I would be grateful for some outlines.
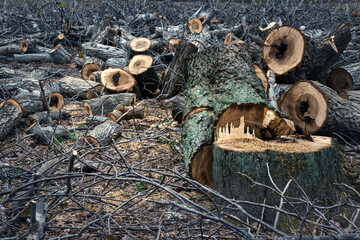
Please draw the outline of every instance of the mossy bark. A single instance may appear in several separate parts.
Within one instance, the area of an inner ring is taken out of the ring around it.
[[[240,200],[249,201],[262,204],[266,198],[266,204],[274,206],[279,204],[280,196],[271,190],[253,183],[248,177],[259,183],[273,187],[268,176],[266,163],[268,164],[273,181],[275,182],[279,189],[283,190],[288,181],[293,177],[304,190],[312,201],[317,200],[318,204],[322,203],[327,205],[336,203],[337,198],[336,187],[335,183],[340,183],[342,180],[341,160],[343,157],[340,153],[335,145],[330,146],[313,152],[303,152],[299,153],[281,152],[269,150],[262,152],[253,152],[228,150],[215,143],[213,146],[213,170],[214,186],[216,190],[228,197]],[[303,197],[301,190],[294,184],[287,190],[286,196],[297,198]],[[244,204],[244,208],[250,213],[257,217],[261,217],[262,207]],[[273,221],[275,214],[273,210],[266,209],[264,213],[264,219],[267,221]],[[304,209],[299,208],[300,213],[304,211]]]

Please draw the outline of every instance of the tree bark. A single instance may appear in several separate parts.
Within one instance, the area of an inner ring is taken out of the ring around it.
[[[313,137],[314,142],[309,141],[289,136],[281,141],[262,142],[261,140],[245,140],[232,143],[222,143],[216,142],[213,146],[214,150],[213,163],[213,171],[214,185],[215,189],[229,198],[233,198],[242,201],[248,201],[263,204],[266,198],[266,205],[277,206],[281,198],[271,190],[262,186],[256,185],[249,179],[273,187],[267,172],[267,166],[269,166],[270,173],[273,180],[277,186],[282,191],[289,180],[293,177],[304,190],[311,200],[316,200],[326,205],[334,204],[337,202],[336,183],[341,183],[343,179],[341,163],[344,159],[343,155],[339,152],[336,144],[332,142],[331,138],[323,137]],[[303,195],[302,191],[293,182],[286,192],[287,197],[301,198]],[[241,205],[251,214],[259,218],[261,217],[263,208],[259,206],[245,204]],[[268,222],[273,222],[276,212],[265,208],[263,219]],[[304,214],[307,209],[296,207],[300,213]],[[291,206],[285,204],[285,210]]]
[[[89,132],[86,138],[87,144],[90,144],[95,146],[96,147],[106,146],[110,144],[111,144],[112,139],[118,137],[121,133],[122,129],[121,129],[120,125],[111,120],[108,120],[103,123],[96,126],[93,130]]]
[[[65,127],[62,125],[52,126],[42,127],[38,124],[34,124],[28,128],[25,132],[28,134],[34,134],[34,136],[32,136],[33,139],[39,143],[39,144],[48,145],[52,143],[54,138],[69,138],[70,134],[69,130]]]
[[[50,111],[49,116],[47,111],[38,112],[30,115],[26,118],[26,124],[30,126],[36,123],[39,124],[40,124],[44,123],[48,121],[48,117],[50,117],[51,120],[57,120],[66,119],[70,117],[71,115],[69,111],[67,110],[59,110],[57,111]]]
[[[197,52],[197,48],[193,44],[185,42],[186,41],[181,41],[178,46],[176,50],[175,55],[170,64],[166,70],[163,77],[162,84],[162,90],[163,88],[162,94],[166,95],[167,98],[173,97],[181,91],[182,91],[185,84],[185,76],[187,71],[187,67],[186,62],[190,54]]]
[[[127,55],[126,51],[123,50],[118,48],[100,44],[93,44],[85,43],[81,46],[84,48],[86,56],[90,56],[99,58],[105,61],[109,58],[127,58],[128,53]]]
[[[87,57],[83,65],[81,73],[82,77],[86,80],[90,80],[90,75],[92,72],[99,71],[103,71],[105,68],[105,62],[97,58],[93,57]]]
[[[97,98],[86,100],[84,104],[85,108],[86,111],[88,115],[105,115],[108,113],[112,112],[118,104],[121,104],[125,106],[129,106],[134,104],[136,100],[136,95],[132,93],[120,93],[118,94],[108,95]]]
[[[14,129],[20,123],[22,115],[20,111],[15,107],[9,104],[5,104],[1,106],[0,107],[0,140],[4,140]]]

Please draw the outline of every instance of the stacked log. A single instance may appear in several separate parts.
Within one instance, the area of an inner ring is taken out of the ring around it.
[[[136,95],[132,93],[117,93],[119,94],[114,94],[88,100],[87,99],[84,103],[85,111],[86,111],[88,115],[105,115],[108,113],[112,112],[118,104],[121,104],[125,106],[130,106],[134,104],[136,100]]]

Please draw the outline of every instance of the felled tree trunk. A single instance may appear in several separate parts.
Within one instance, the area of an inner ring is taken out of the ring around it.
[[[25,117],[33,113],[39,112],[44,110],[44,106],[43,99],[41,99],[41,95],[40,91],[36,90],[32,91],[28,91],[23,89],[20,89],[19,93],[15,96],[12,98],[17,101],[22,108],[22,113],[24,117]]]
[[[212,175],[211,171],[212,153],[211,149],[214,138],[215,132],[225,127],[230,126],[239,127],[241,117],[245,116],[245,128],[250,128],[258,138],[268,139],[284,134],[293,133],[292,124],[286,120],[281,118],[272,108],[268,102],[262,82],[255,74],[250,56],[245,45],[234,45],[226,47],[214,47],[205,51],[192,55],[188,62],[187,81],[187,90],[185,100],[183,138],[185,162],[188,167],[193,178],[211,186],[212,182],[210,176]]]
[[[80,78],[70,77],[66,77],[54,82],[49,86],[52,90],[53,91],[59,92],[65,96],[74,98],[85,99],[87,98],[87,93],[96,89],[96,87],[100,86],[100,84],[96,82],[84,80]]]
[[[65,127],[62,125],[53,126],[41,127],[38,123],[37,125],[36,123],[31,126],[25,131],[28,134],[35,134],[31,137],[40,144],[47,145],[48,145],[53,142],[53,139],[65,138],[69,138],[70,134],[69,130]]]
[[[360,105],[346,100],[342,98],[333,90],[315,81],[299,81],[290,88],[281,101],[280,106],[281,111],[287,113],[294,122],[297,128],[301,130],[302,133],[311,134],[316,132],[319,134],[332,135],[333,132],[350,133],[360,134]]]
[[[16,126],[20,123],[22,115],[20,110],[8,102],[5,102],[1,105],[0,103],[0,140],[4,139],[13,131]]]
[[[304,190],[311,200],[315,200],[327,205],[335,204],[337,202],[336,183],[341,183],[343,179],[341,162],[343,157],[337,148],[336,144],[332,142],[331,138],[325,137],[313,137],[314,142],[289,136],[280,140],[264,142],[258,139],[245,139],[234,142],[224,142],[218,141],[213,145],[214,151],[213,173],[214,175],[214,187],[221,193],[228,197],[243,201],[248,201],[260,204],[264,203],[265,199],[267,205],[274,206],[278,205],[281,197],[269,189],[259,185],[255,185],[250,179],[259,183],[274,187],[269,178],[267,166],[268,166],[272,179],[276,183],[278,188],[282,191],[290,179],[294,178]],[[262,216],[263,207],[249,204],[241,204],[250,214],[259,218],[263,217],[264,221],[273,222],[276,212],[265,208]],[[286,196],[297,198],[301,198],[303,194],[293,181],[286,192]],[[297,211],[304,214],[306,210],[302,207],[297,207]],[[284,209],[290,208],[285,202]]]
[[[114,57],[127,58],[128,54],[123,50],[119,48],[114,47],[100,44],[95,44],[86,43],[82,44],[83,49],[84,48],[86,56],[90,56],[99,58],[106,61],[109,58],[116,58]]]
[[[90,80],[90,74],[93,72],[99,71],[103,71],[105,68],[105,62],[97,58],[91,57],[87,57],[83,65],[81,73],[82,77],[86,80]]]
[[[108,95],[97,98],[86,100],[84,104],[85,108],[86,111],[88,115],[105,115],[108,113],[112,112],[118,104],[121,104],[125,106],[129,106],[134,104],[136,100],[136,95],[132,93],[120,93],[118,94]]]
[[[190,54],[197,52],[197,47],[190,43],[184,42],[186,41],[181,41],[177,47],[175,55],[170,64],[166,70],[163,77],[162,84],[162,90],[163,88],[162,94],[165,94],[169,98],[174,96],[184,89],[185,81],[185,76],[187,73],[187,68],[186,61]]]
[[[70,112],[67,110],[59,110],[57,111],[50,111],[48,116],[48,113],[47,111],[39,112],[29,115],[26,119],[26,124],[30,126],[36,123],[39,124],[41,124],[47,122],[48,117],[52,120],[55,120],[66,119],[70,117]]]
[[[110,119],[110,118],[105,116],[99,115],[89,115],[86,119],[86,125],[91,126],[96,126]]]
[[[348,100],[357,104],[359,104],[360,107],[360,91],[346,91],[347,97],[348,95]]]
[[[89,132],[86,138],[87,143],[96,146],[94,147],[98,147],[105,146],[111,144],[112,139],[118,137],[121,133],[122,130],[119,124],[111,120],[108,120],[103,123],[96,126],[93,130]]]
[[[71,55],[65,50],[61,44],[59,44],[53,48],[50,53],[50,55],[52,59],[53,62],[57,64],[67,64],[71,62]]]
[[[345,49],[351,39],[350,28],[343,24],[339,24],[332,35],[327,31],[317,32],[309,31],[302,33],[294,27],[284,26],[271,31],[264,42],[263,51],[263,56],[268,67],[278,74],[277,81],[280,83],[294,83],[300,80],[306,79],[310,79],[318,81],[327,85],[329,69],[339,58],[341,54]]]
[[[341,68],[342,68],[348,72],[351,76],[354,84],[353,86],[353,90],[360,90],[360,63],[354,63],[346,66],[342,66]]]

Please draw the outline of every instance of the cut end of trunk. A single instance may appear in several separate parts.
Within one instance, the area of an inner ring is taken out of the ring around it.
[[[210,187],[213,187],[213,175],[212,171],[213,153],[213,149],[212,145],[204,145],[197,151],[192,159],[189,167],[190,173],[190,177],[195,180],[202,184],[206,185]]]
[[[12,99],[6,99],[8,100],[3,100],[0,104],[0,109],[4,104],[13,106],[14,107],[22,114],[23,114],[23,110],[21,106],[16,100]]]
[[[281,118],[272,110],[260,104],[255,104],[239,105],[233,104],[223,111],[216,124],[217,141],[225,141],[230,142],[245,138],[273,139],[278,136],[293,134],[295,129],[292,122]]]
[[[90,60],[86,60],[84,65],[83,66],[81,73],[82,77],[86,80],[90,80],[90,77],[91,73],[103,70],[105,66],[104,62],[103,62],[99,59],[93,58],[88,59]]]
[[[87,145],[93,145],[95,147],[101,147],[101,145],[98,140],[90,136],[88,136],[85,138],[86,140]]]
[[[210,22],[213,24],[218,25],[219,24],[219,20],[217,18],[213,18],[213,20],[212,18]]]
[[[86,102],[84,102],[84,106],[85,110],[88,115],[93,115],[92,109],[91,109],[90,105]]]
[[[90,90],[86,92],[86,99],[90,99],[99,97],[102,92],[104,92],[104,86],[100,85],[97,86]]]
[[[153,61],[153,57],[152,57],[148,55],[135,55],[130,61],[128,65],[128,70],[131,74],[136,75],[138,75],[147,71],[150,66],[151,68]]]
[[[31,126],[37,124],[37,120],[33,118],[30,116],[26,118],[26,125]]]
[[[138,37],[133,39],[132,39],[129,44],[131,50],[137,52],[143,52],[147,50],[151,47],[151,40],[147,38],[143,37]]]
[[[64,106],[64,98],[62,94],[53,92],[55,93],[53,93],[49,94],[46,98],[46,99],[49,104],[49,109],[52,110],[59,110],[63,108]],[[50,104],[49,101],[49,97],[50,99]]]
[[[29,46],[29,42],[28,41],[24,39],[24,40],[21,41],[20,46],[21,48],[23,53],[26,53],[28,50]]]
[[[265,93],[269,93],[268,92],[269,85],[267,77],[265,73],[260,67],[257,63],[253,64],[254,69],[257,76],[262,82],[263,85],[265,90]]]
[[[294,122],[295,126],[301,130],[305,134],[310,134],[314,133],[320,129],[326,121],[328,112],[328,102],[322,91],[318,89],[315,85],[310,82],[306,81],[302,81],[296,83],[290,88],[281,101],[279,106],[281,111],[289,115],[289,116]]]
[[[57,44],[50,52],[51,53],[55,52],[57,49],[61,47],[61,44]]]
[[[101,75],[101,84],[107,89],[114,91],[119,92],[127,90],[132,90],[136,83],[136,81],[134,77],[129,73],[122,69],[118,68],[113,68],[115,69],[108,69],[102,72]]]
[[[230,32],[225,36],[224,45],[230,44],[230,43],[232,39],[232,32]]]
[[[275,140],[265,141],[255,138],[249,139],[240,139],[237,141],[230,142],[226,142],[216,141],[215,143],[217,147],[231,151],[242,152],[258,152],[273,151],[287,153],[305,153],[316,152],[329,147],[333,146],[332,138],[328,137],[318,136],[312,136],[312,141],[311,141],[297,137],[294,135],[289,135],[283,136]]]
[[[282,75],[286,73],[294,68],[300,64],[303,58],[304,53],[305,49],[305,39],[302,33],[297,29],[291,26],[282,26],[271,31],[267,36],[264,42],[263,47],[263,57],[268,67],[272,70],[278,75]]]
[[[119,29],[118,28],[115,32],[115,35],[119,37],[122,37],[124,34],[123,30]]]
[[[174,52],[180,41],[182,41],[182,39],[178,38],[170,38],[168,41],[169,44],[168,45],[169,52]]]
[[[198,18],[192,18],[188,20],[188,29],[189,29],[191,33],[195,33],[200,34],[202,32],[203,28],[203,26],[201,20]]]
[[[332,70],[331,71],[329,75],[329,80],[330,80],[329,84],[331,88],[338,92],[352,90],[353,86],[353,81],[352,76],[344,69],[340,68],[336,68]]]

